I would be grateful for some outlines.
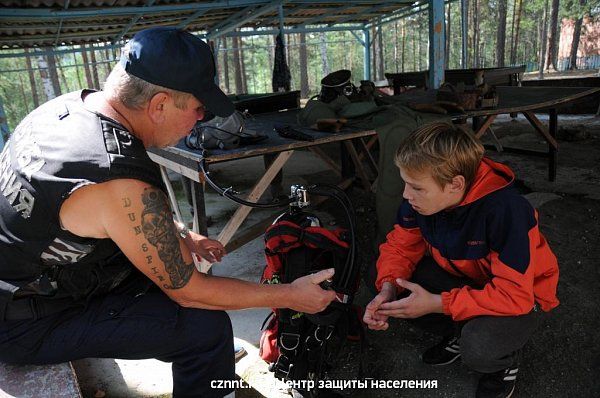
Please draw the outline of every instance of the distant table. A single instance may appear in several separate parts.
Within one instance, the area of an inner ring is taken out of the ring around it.
[[[461,84],[473,86],[485,83],[491,86],[516,86],[520,85],[521,78],[526,69],[525,65],[520,66],[485,68],[455,69],[448,69],[444,71],[444,81],[456,85]],[[418,87],[428,88],[429,80],[429,71],[416,71],[418,72],[385,73],[387,79],[392,81],[395,95],[401,94],[401,87],[413,86]]]
[[[489,128],[498,115],[505,114],[522,113],[534,128],[548,144],[548,152],[543,152],[520,148],[501,147],[500,150],[531,155],[543,156],[548,158],[549,176],[549,181],[555,181],[556,177],[558,142],[557,144],[556,137],[558,127],[557,116],[557,108],[564,104],[584,98],[600,91],[600,87],[523,87],[499,86],[495,89],[499,96],[499,102],[497,107],[488,109],[470,110],[463,113],[449,114],[455,120],[473,118],[475,122],[473,128],[476,136],[480,138]],[[424,103],[434,103],[437,90],[412,90],[401,94],[397,98],[405,99],[409,102]],[[548,111],[549,117],[548,128],[536,117],[535,112]]]
[[[363,130],[347,126],[339,133],[330,133],[320,132],[299,126],[295,120],[299,109],[258,115],[247,121],[246,127],[268,135],[268,139],[259,143],[229,150],[210,150],[205,155],[205,169],[214,164],[265,155],[275,155],[274,160],[255,184],[246,200],[253,201],[258,200],[295,151],[304,148],[309,149],[320,158],[339,176],[341,181],[338,186],[345,189],[356,179],[355,174],[365,189],[370,189],[371,184],[363,164],[363,159],[376,175],[377,166],[369,151],[376,140],[376,130]],[[194,213],[194,229],[204,235],[207,235],[206,212],[204,198],[204,177],[198,168],[203,155],[201,151],[188,148],[182,140],[177,146],[160,149],[150,149],[148,152],[151,159],[159,164],[164,173],[165,168],[175,171],[190,180]],[[218,240],[230,251],[248,242],[265,229],[268,224],[264,221],[250,227],[244,235],[231,240],[251,210],[250,206],[240,206],[219,235]],[[298,130],[313,136],[315,141],[301,141],[282,138],[272,130],[275,124],[287,124]],[[342,158],[342,166],[331,158],[319,147],[334,142],[340,142],[347,152],[349,160]],[[371,137],[366,144],[362,139],[367,137]]]

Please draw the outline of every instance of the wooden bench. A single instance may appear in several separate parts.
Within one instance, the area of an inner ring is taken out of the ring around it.
[[[11,365],[0,363],[0,397],[21,397],[52,398],[82,398],[76,375],[70,362],[58,364],[41,366],[25,365]]]

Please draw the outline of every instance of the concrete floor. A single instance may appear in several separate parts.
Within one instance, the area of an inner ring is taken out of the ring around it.
[[[170,364],[154,360],[128,360],[91,358],[73,362],[84,397],[116,397],[121,398],[132,397],[167,397],[171,395],[172,385]],[[250,384],[252,389],[238,390],[237,397],[284,397],[286,392],[285,385],[272,377],[265,364],[258,356],[258,346],[261,326],[270,309],[249,309],[229,312],[237,342],[245,347],[249,354],[240,360],[236,367],[236,373]],[[262,236],[254,240],[226,256],[221,263],[215,264],[212,269],[215,275],[227,276],[255,282],[259,280],[265,263]],[[296,151],[284,168],[283,188],[286,194],[291,184],[334,183],[337,177],[327,168],[323,162],[308,151]],[[248,192],[252,181],[256,181],[264,172],[262,157],[258,157],[211,166],[211,174],[216,183],[224,187],[233,186],[237,191]],[[207,187],[205,198],[208,215],[214,223],[209,227],[209,236],[215,237],[229,219],[238,205],[220,196]],[[270,215],[278,215],[281,211],[258,210],[254,209],[250,214],[244,225],[250,225]],[[179,188],[177,193],[183,217],[191,219],[190,207]],[[323,222],[328,222],[329,215],[320,213]],[[174,181],[177,189],[177,175],[170,175]],[[330,150],[337,151],[335,146]]]

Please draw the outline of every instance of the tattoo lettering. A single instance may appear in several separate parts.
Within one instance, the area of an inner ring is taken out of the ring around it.
[[[144,242],[141,246],[143,252],[147,252],[149,250],[147,244],[145,243]]]
[[[150,256],[146,256],[147,263],[150,264],[152,263],[152,256],[148,255]]]
[[[163,287],[169,289],[176,289],[184,287],[190,279],[194,269],[193,264],[186,264],[183,260],[176,232],[171,216],[171,211],[168,205],[168,201],[163,192],[155,188],[147,188],[142,195],[142,201],[144,205],[144,209],[142,212],[142,230],[146,239],[157,248],[159,258],[164,262],[171,284],[164,284]],[[151,263],[151,256],[146,257]]]
[[[126,208],[131,206],[131,202],[130,198],[122,198],[123,203],[123,207],[127,207]]]
[[[135,213],[128,213],[128,218],[129,216],[130,221],[134,222],[136,220],[135,215]]]
[[[141,227],[142,226],[134,226],[134,231],[136,235],[138,235],[142,232]]]

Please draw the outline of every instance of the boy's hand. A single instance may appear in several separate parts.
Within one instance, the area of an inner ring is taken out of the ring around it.
[[[376,330],[386,330],[389,326],[388,321],[387,323],[388,316],[379,313],[378,311],[384,303],[389,302],[395,298],[397,293],[395,286],[389,282],[385,282],[380,293],[367,305],[363,318],[364,323],[368,326],[369,329]]]
[[[412,292],[408,297],[395,301],[381,304],[377,310],[378,316],[389,316],[397,318],[416,318],[431,313],[443,313],[442,309],[441,296],[437,294],[432,294],[417,284],[401,279],[396,279],[398,285]]]

